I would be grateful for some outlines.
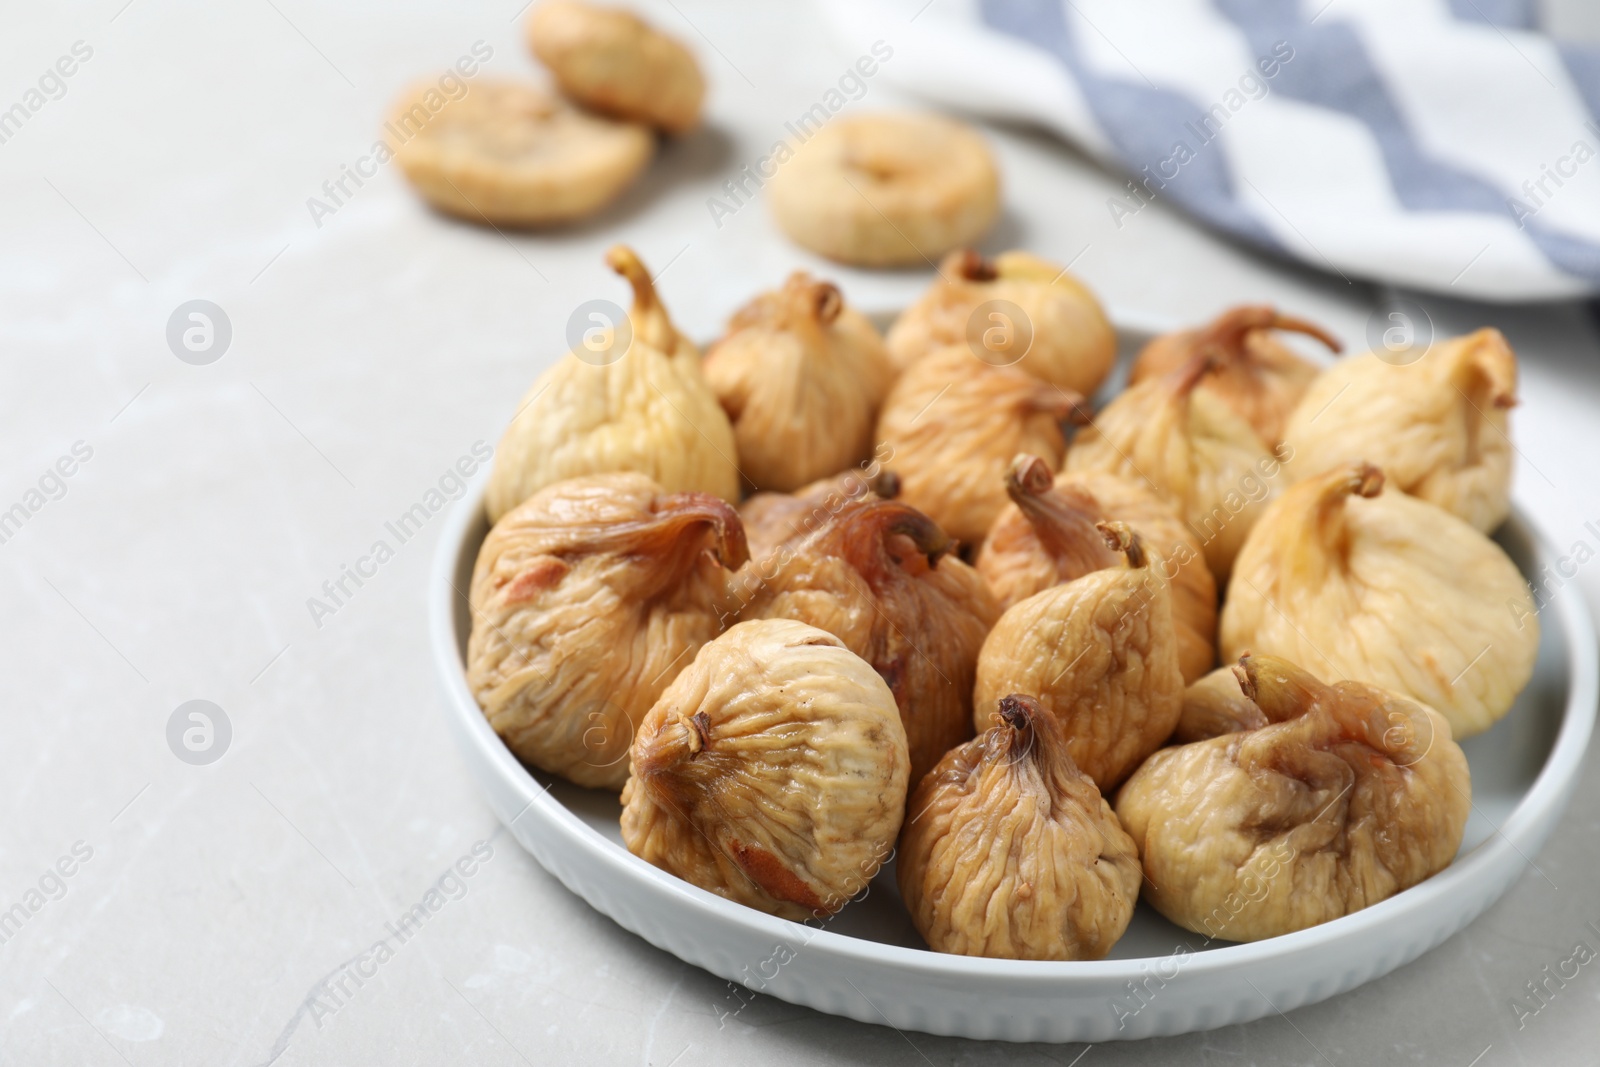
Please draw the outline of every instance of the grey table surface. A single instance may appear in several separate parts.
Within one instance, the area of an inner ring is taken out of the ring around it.
[[[313,4],[303,0],[102,0],[10,8],[0,40],[0,107],[7,107],[82,41],[74,74],[0,148],[0,510],[24,501],[30,519],[0,546],[0,658],[6,739],[0,745],[0,904],[41,903],[0,946],[0,1061],[19,1064],[849,1064],[1538,1064],[1595,1062],[1600,970],[1587,966],[1535,1015],[1513,1007],[1543,970],[1600,941],[1599,773],[1593,759],[1555,836],[1512,890],[1477,922],[1423,959],[1346,996],[1244,1026],[1133,1045],[1008,1046],[897,1033],[761,998],[724,1024],[725,983],[639,941],[569,893],[501,833],[448,741],[425,643],[423,585],[440,520],[432,519],[329,615],[307,605],[480,440],[492,444],[528,382],[565,348],[566,317],[584,299],[624,297],[599,257],[612,241],[627,240],[659,271],[666,301],[688,332],[707,337],[742,299],[800,265],[824,271],[863,307],[898,307],[927,283],[927,271],[874,275],[823,265],[782,240],[759,204],[714,220],[705,201],[745,163],[755,161],[869,43],[833,41],[805,7],[660,2],[650,11],[700,51],[712,85],[708,128],[664,150],[647,180],[597,221],[555,235],[509,237],[429,215],[388,166],[323,213],[307,204],[370,151],[380,113],[400,85],[487,45],[481,76],[539,77],[521,45],[517,2]],[[1104,202],[1121,184],[1048,136],[990,128],[1006,176],[1005,216],[989,247],[1025,246],[1073,264],[1123,320],[1178,323],[1242,300],[1278,302],[1359,341],[1379,293],[1258,256],[1204,233],[1159,204],[1116,227]],[[1427,299],[1441,330],[1499,324],[1525,358],[1516,495],[1560,545],[1600,541],[1585,522],[1600,521],[1600,359],[1593,322],[1583,306],[1479,307]],[[319,983],[373,943],[479,841],[479,861],[437,915],[332,1011],[312,1010]],[[232,326],[227,351],[209,366],[181,363],[167,344],[168,317],[194,298],[219,304]],[[207,766],[180,762],[167,742],[170,717],[191,699],[214,701],[232,725],[224,756]],[[1554,13],[1574,33],[1593,32],[1595,15],[1568,3]],[[1596,602],[1600,570],[1583,568],[1573,588]],[[870,85],[862,107],[900,104],[886,85]]]

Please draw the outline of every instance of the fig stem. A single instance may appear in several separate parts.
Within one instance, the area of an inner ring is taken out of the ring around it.
[[[986,259],[974,249],[967,248],[959,253],[960,258],[956,268],[959,275],[965,280],[979,282],[995,281],[998,277],[998,271],[993,262]]]
[[[812,288],[813,315],[821,325],[828,325],[834,322],[843,310],[843,301],[841,292],[833,283],[823,281],[815,283]]]
[[[606,264],[628,282],[633,291],[633,303],[629,316],[635,337],[669,355],[673,354],[677,339],[676,332],[660,300],[648,271],[635,252],[626,245],[617,244],[606,253]]]
[[[1013,460],[1006,476],[1007,491],[1012,500],[1021,504],[1021,497],[1038,497],[1050,491],[1054,484],[1054,473],[1044,458],[1028,453],[1019,453]]]
[[[1000,699],[998,703],[998,713],[1003,723],[1012,730],[1020,732],[1031,729],[1036,718],[1040,713],[1039,705],[1033,698],[1022,694],[1011,694]]]
[[[1244,345],[1247,335],[1257,330],[1271,329],[1297,333],[1312,337],[1335,353],[1342,351],[1342,344],[1323,328],[1307,320],[1281,314],[1271,305],[1243,305],[1224,312],[1203,329],[1195,343],[1196,350],[1207,351],[1235,360],[1244,358],[1247,354]]]
[[[710,746],[711,740],[710,732],[711,728],[709,717],[705,711],[697,711],[689,718],[693,728],[693,736],[691,740],[691,759]]]
[[[1148,565],[1149,559],[1140,535],[1123,521],[1101,521],[1095,525],[1104,537],[1108,547],[1125,555],[1129,567],[1135,569],[1143,568]]]
[[[873,493],[881,499],[890,500],[897,498],[902,490],[902,479],[895,471],[882,470],[869,480],[869,485]]]

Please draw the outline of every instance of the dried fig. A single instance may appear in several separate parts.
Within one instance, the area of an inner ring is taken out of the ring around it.
[[[1266,725],[1268,721],[1258,706],[1244,694],[1233,666],[1219,667],[1187,687],[1184,692],[1180,720],[1170,740],[1177,744],[1188,744],[1226,734],[1254,730]]]
[[[1107,545],[1097,523],[1116,520],[1127,522],[1163,562],[1158,576],[1171,582],[1180,667],[1186,681],[1197,679],[1213,666],[1218,593],[1198,542],[1169,505],[1138,484],[1114,475],[1093,471],[1052,476],[1049,465],[1040,457],[1023,454],[1014,459],[1005,484],[1012,501],[994,521],[975,564],[1004,610],[1046,588],[1122,562],[1122,557]]]
[[[703,644],[717,635],[731,611],[730,570],[745,563],[746,551],[741,525],[729,504],[704,493],[668,494],[643,474],[619,473],[572,479],[547,487],[502,518],[485,539],[475,565],[470,596],[473,622],[468,648],[468,683],[490,723],[519,759],[581,785],[620,788],[627,777],[627,754],[635,727],[673,677]]]
[[[1202,354],[1178,370],[1131,387],[1106,406],[1090,425],[1076,435],[1065,466],[1069,472],[1100,470],[1142,482],[1173,505],[1202,545],[1207,563],[1219,583],[1225,581],[1240,546],[1265,505],[1277,492],[1282,463],[1251,427],[1218,393],[1196,388],[1215,367],[1212,357]]]
[[[704,646],[648,712],[635,739],[621,822],[623,840],[633,853],[706,891],[796,921],[832,914],[863,889],[890,854],[903,817],[908,775],[905,735],[889,689],[871,666],[847,650],[837,637],[788,619],[742,622]]]
[[[977,709],[991,708],[1002,694],[1029,693],[1061,724],[1073,762],[1107,793],[1171,735],[1180,715],[1183,690],[1171,604],[1171,583],[1159,579],[1160,560],[1150,555],[1138,535],[1123,523],[1101,523],[1107,542],[1126,557],[1125,565],[1097,570],[1029,597],[1004,612],[987,637],[979,654],[973,701]]]
[[[936,952],[1037,961],[1102,959],[1125,930],[1133,914],[1142,876],[1135,846],[1092,781],[1075,766],[1055,720],[1028,696],[1010,695],[999,701],[996,725],[948,754],[914,791],[897,859],[900,892],[919,932]]]
[[[1369,681],[1431,706],[1448,719],[1456,738],[1479,733],[1504,715],[1532,674],[1540,628],[1527,584],[1504,550],[1469,525],[1435,505],[1384,487],[1384,474],[1372,465],[1356,462],[1293,485],[1264,514],[1240,555],[1221,618],[1220,644],[1225,660],[1250,650],[1311,665],[1329,677]]]
[[[1013,366],[1066,389],[1089,397],[1101,386],[1115,361],[1116,336],[1095,296],[1062,266],[1021,251],[1005,252],[990,262],[971,249],[949,253],[940,265],[939,276],[927,292],[895,321],[888,334],[889,355],[901,371],[939,347],[964,343],[987,362]]]
[[[1392,486],[1448,510],[1484,533],[1495,529],[1508,515],[1512,459],[1507,412],[1516,402],[1517,360],[1501,332],[1488,328],[1435,344],[1409,362],[1396,366],[1393,355],[1369,353],[1339,362],[1314,383],[1291,418],[1285,437],[1295,452],[1287,464],[1295,481],[1359,459],[1380,465]]]
[[[949,749],[972,735],[972,687],[976,657],[998,612],[986,585],[974,570],[949,553],[953,542],[925,515],[906,504],[866,497],[847,501],[815,532],[786,542],[768,559],[751,563],[738,575],[736,596],[745,601],[741,619],[788,618],[815,625],[839,637],[851,651],[871,664],[888,683],[903,719],[913,775],[919,779]]]
[[[1080,396],[1013,368],[985,365],[963,345],[943,348],[916,363],[899,378],[885,403],[877,428],[880,449],[901,475],[903,499],[931,516],[947,532],[964,542],[977,546],[1008,501],[1004,478],[1012,458],[1021,451],[1042,456],[1054,467],[1066,449],[1061,422],[1088,417]]]
[[[1258,706],[1266,725],[1156,752],[1127,782],[1116,797],[1116,811],[1142,853],[1148,900],[1170,921],[1211,938],[1251,942],[1304,929],[1370,906],[1428,878],[1450,864],[1460,846],[1471,802],[1468,764],[1441,715],[1376,686],[1348,681],[1329,686],[1285,660],[1247,655],[1238,669],[1244,695]]]
[[[850,500],[868,497],[893,500],[900,492],[900,476],[873,463],[863,469],[853,469],[812,483],[792,493],[764,492],[754,494],[741,504],[738,510],[745,529],[752,561],[762,561],[783,542],[818,530]]]
[[[703,491],[733,503],[740,497],[732,426],[702,376],[697,349],[672,326],[645,268],[631,250],[619,244],[607,253],[607,263],[633,286],[634,301],[625,332],[606,330],[595,347],[571,351],[536,381],[501,438],[486,496],[486,509],[492,522],[546,485],[574,476],[617,471],[633,471],[649,475],[668,492]]]
[[[731,317],[726,334],[709,349],[704,364],[705,378],[732,422],[742,472],[757,488],[789,491],[859,462],[870,452],[877,409],[885,395],[890,372],[881,340],[865,317],[846,308],[837,287],[795,271],[781,290],[761,294]]]
[[[1318,326],[1305,320],[1280,314],[1273,307],[1245,305],[1226,311],[1204,327],[1173,332],[1156,337],[1143,348],[1130,371],[1129,385],[1179,370],[1197,355],[1212,355],[1215,368],[1196,388],[1213,391],[1251,425],[1269,448],[1281,444],[1289,416],[1321,369],[1278,339],[1276,330],[1310,335],[1336,353],[1342,349],[1337,339]]]
[[[705,88],[704,80],[693,54],[677,40],[660,32],[627,10],[569,0],[541,0],[527,21],[527,38],[531,52],[550,69],[563,93],[588,108],[627,120],[653,125],[669,133],[684,133],[698,125]]]

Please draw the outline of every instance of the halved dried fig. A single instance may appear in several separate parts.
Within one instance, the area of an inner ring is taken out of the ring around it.
[[[1252,650],[1304,663],[1332,678],[1363,679],[1424,703],[1444,714],[1458,738],[1481,732],[1505,714],[1532,674],[1540,629],[1528,585],[1504,551],[1468,524],[1430,503],[1384,487],[1384,473],[1370,464],[1353,463],[1295,484],[1267,510],[1240,554],[1221,617],[1220,643],[1225,659]]]
[[[1073,761],[1107,793],[1171,735],[1180,715],[1183,688],[1171,604],[1171,586],[1156,573],[1162,561],[1150,555],[1138,535],[1122,522],[1100,524],[1107,543],[1126,557],[1123,565],[1097,570],[1029,597],[1004,612],[987,637],[979,655],[973,701],[977,709],[991,708],[1003,694],[1030,693],[1061,724]]]
[[[799,920],[830,915],[863,889],[891,853],[902,820],[909,774],[904,734],[892,695],[877,673],[831,634],[787,619],[742,622],[703,647],[644,718],[633,746],[631,776],[623,793],[622,836],[628,848],[643,859],[715,894],[779,916]]]
[[[1245,305],[1227,310],[1206,326],[1162,335],[1149,342],[1139,354],[1130,372],[1129,385],[1179,370],[1198,355],[1210,355],[1215,368],[1196,388],[1213,392],[1251,425],[1265,444],[1273,449],[1282,442],[1289,416],[1321,369],[1301,356],[1278,338],[1277,331],[1310,335],[1336,353],[1342,349],[1337,339],[1320,327],[1304,319],[1283,315],[1270,306]]]
[[[816,532],[787,542],[764,561],[754,561],[737,576],[737,597],[746,600],[740,618],[790,618],[817,626],[839,637],[850,650],[870,663],[888,683],[904,722],[913,775],[919,778],[951,748],[972,736],[972,688],[976,659],[997,611],[986,585],[973,569],[948,553],[954,544],[929,517],[902,503],[867,497],[849,500]]]
[[[503,517],[486,537],[475,564],[470,595],[473,622],[468,648],[467,682],[493,728],[521,760],[581,785],[620,788],[628,775],[627,756],[635,727],[665,687],[706,641],[718,635],[731,611],[730,570],[744,564],[747,550],[737,515],[724,501],[704,493],[666,494],[644,475],[621,473],[572,479],[549,486]]]
[[[1015,458],[1005,480],[1011,502],[997,517],[976,560],[976,569],[983,575],[1003,609],[1056,584],[1075,579],[1094,570],[1120,565],[1122,557],[1108,546],[1096,524],[1105,521],[1125,521],[1162,560],[1157,576],[1171,582],[1180,667],[1186,681],[1197,679],[1213,666],[1218,595],[1199,543],[1169,504],[1133,481],[1095,470],[1055,476],[1041,457],[1022,454]]]
[[[877,431],[881,449],[901,475],[903,500],[926,512],[953,537],[977,546],[1007,502],[1004,477],[1012,458],[1021,451],[1042,456],[1054,467],[1065,450],[1062,421],[1087,419],[1082,397],[1012,367],[996,367],[980,361],[963,345],[945,347],[919,361],[899,377],[884,406]]]
[[[1093,782],[1076,767],[1054,718],[1026,695],[1012,694],[999,701],[994,726],[948,754],[914,791],[897,859],[897,877],[903,899],[920,933],[936,952],[1039,961],[1102,959],[1128,926],[1139,893],[1141,874],[1138,851]]]
[[[1358,682],[1324,683],[1287,660],[1251,655],[1238,668],[1243,695],[1258,706],[1266,725],[1156,752],[1123,786],[1116,799],[1116,812],[1141,850],[1148,886],[1144,895],[1168,920],[1211,938],[1249,942],[1304,929],[1370,906],[1428,878],[1449,864],[1460,847],[1471,801],[1468,763],[1440,714],[1381,688]]]
[[[894,499],[900,492],[899,475],[874,463],[862,469],[854,469],[814,482],[791,493],[762,492],[752,495],[737,508],[746,531],[752,561],[762,561],[783,542],[818,530],[849,501],[860,498]]]

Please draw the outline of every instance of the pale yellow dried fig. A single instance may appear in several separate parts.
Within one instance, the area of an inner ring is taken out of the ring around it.
[[[1508,409],[1516,404],[1517,359],[1501,332],[1487,327],[1471,334],[1436,343],[1421,353],[1369,353],[1339,362],[1316,381],[1295,411],[1285,435],[1294,452],[1286,466],[1296,481],[1357,459],[1381,466],[1391,486],[1444,508],[1485,533],[1494,530],[1508,515],[1513,456],[1508,431]]]
[[[908,777],[905,737],[892,695],[877,673],[833,635],[788,619],[742,622],[702,648],[648,713],[635,739],[621,822],[623,841],[634,854],[714,894],[796,921],[828,916],[862,891],[891,853],[903,816]]]
[[[707,381],[731,420],[743,475],[758,489],[789,491],[862,461],[870,451],[877,409],[886,393],[889,370],[883,345],[868,319],[847,308],[837,287],[795,271],[780,290],[761,294],[731,317],[726,334],[708,350],[703,368]]]
[[[573,350],[537,379],[501,438],[486,495],[486,509],[492,522],[541,488],[561,479],[596,473],[631,471],[648,475],[669,492],[702,491],[736,503],[740,492],[733,432],[727,418],[702,376],[698,350],[673,327],[643,264],[631,250],[619,244],[609,251],[606,262],[633,287],[634,302],[625,324],[601,332],[594,345]]]
[[[1171,582],[1180,667],[1186,682],[1203,676],[1214,664],[1217,605],[1216,583],[1206,565],[1200,544],[1168,504],[1135,482],[1096,470],[1055,476],[1041,457],[1022,454],[1014,459],[1005,484],[1011,501],[993,524],[975,563],[1004,610],[1046,588],[1122,562],[1122,556],[1108,546],[1096,525],[1104,521],[1125,521],[1162,561],[1157,576]]]
[[[1264,506],[1279,490],[1283,465],[1251,426],[1219,393],[1196,388],[1215,367],[1215,361],[1204,353],[1175,371],[1130,387],[1099,412],[1092,424],[1077,433],[1065,464],[1069,472],[1100,470],[1145,483],[1153,492],[1172,503],[1202,545],[1207,562],[1218,582],[1225,582],[1239,548]]]
[[[1540,630],[1528,585],[1503,549],[1466,523],[1432,504],[1384,487],[1384,473],[1370,464],[1354,463],[1295,484],[1267,510],[1241,553],[1221,616],[1220,645],[1225,660],[1251,650],[1304,664],[1330,678],[1367,681],[1431,706],[1448,719],[1456,738],[1479,733],[1504,715],[1532,674]]]
[[[1170,921],[1210,938],[1249,942],[1304,929],[1371,906],[1435,874],[1451,862],[1460,846],[1471,803],[1468,764],[1441,715],[1381,688],[1358,682],[1324,683],[1286,660],[1248,656],[1239,670],[1244,695],[1257,705],[1267,725],[1161,750],[1149,758],[1116,795],[1116,812],[1141,850],[1147,883],[1145,898]]]
[[[1075,766],[1053,717],[1026,695],[1010,695],[999,701],[995,725],[973,740],[951,751],[914,791],[897,857],[897,875],[902,897],[920,933],[934,951],[975,956],[1038,960],[1091,960],[1103,958],[1125,930],[1133,914],[1142,876],[1136,848],[1093,782]]]
[[[1008,502],[1004,478],[1012,458],[1021,451],[1041,456],[1054,467],[1065,451],[1062,421],[1088,418],[1081,396],[1011,367],[995,367],[978,360],[964,345],[945,347],[917,362],[899,378],[885,403],[877,428],[880,452],[901,476],[903,499],[930,515],[943,529],[963,542],[977,546]]]
[[[1123,565],[1097,570],[1029,597],[1004,612],[987,637],[979,655],[973,701],[976,709],[991,708],[1003,694],[1030,693],[1061,725],[1074,763],[1107,793],[1171,736],[1180,714],[1184,682],[1178,663],[1170,583],[1159,578],[1160,560],[1150,555],[1140,539],[1125,523],[1101,523],[1107,542],[1127,558]]]
[[[1225,666],[1212,671],[1185,689],[1181,716],[1170,740],[1176,744],[1187,744],[1227,734],[1258,729],[1268,722],[1260,708],[1243,693],[1238,676],[1233,666]]]
[[[786,542],[764,560],[752,562],[738,575],[736,596],[745,601],[740,618],[789,618],[817,626],[839,637],[850,650],[870,663],[887,682],[902,716],[914,778],[919,778],[951,748],[972,736],[972,688],[976,659],[998,611],[985,584],[973,569],[949,553],[954,544],[926,515],[900,502],[864,497],[847,501],[815,532]]]
[[[752,560],[762,561],[784,542],[820,529],[851,500],[869,497],[892,499],[900,494],[900,480],[897,474],[873,463],[864,468],[851,470],[814,482],[791,493],[765,492],[756,493],[740,504],[738,510],[744,526]]]
[[[986,362],[1014,366],[1068,390],[1090,396],[1101,386],[1115,361],[1116,335],[1095,296],[1063,266],[1022,251],[1006,252],[989,261],[970,249],[947,254],[932,287],[897,319],[888,333],[889,353],[897,368],[902,371],[934,350],[952,344],[966,344]]]
[[[643,474],[606,474],[568,480],[549,486],[503,517],[488,534],[477,557],[471,587],[472,628],[468,648],[467,682],[492,726],[520,760],[583,785],[620,788],[628,775],[627,756],[635,728],[669,682],[705,642],[718,635],[732,609],[731,570],[746,562],[745,542],[736,513],[721,499],[702,493],[668,494]]]
[[[660,32],[627,10],[571,0],[541,0],[529,17],[526,28],[529,50],[550,69],[563,93],[586,107],[627,120],[653,125],[669,133],[684,133],[697,126],[706,86],[693,54],[677,40]]]
[[[1250,424],[1265,443],[1274,448],[1281,443],[1291,413],[1321,369],[1295,352],[1276,335],[1280,331],[1311,336],[1337,354],[1342,346],[1332,335],[1310,321],[1280,314],[1273,307],[1247,305],[1229,309],[1204,327],[1165,334],[1152,339],[1141,351],[1130,372],[1129,385],[1178,370],[1197,355],[1210,354],[1216,367],[1196,388],[1213,391]]]

